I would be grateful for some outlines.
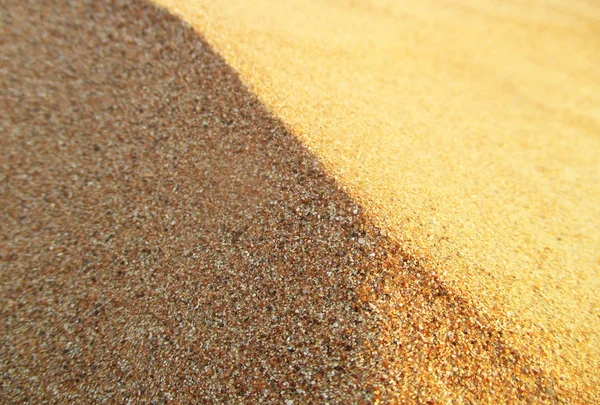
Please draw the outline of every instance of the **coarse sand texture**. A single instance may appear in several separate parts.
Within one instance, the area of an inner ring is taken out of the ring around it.
[[[6,1],[0,5],[0,394],[1,403],[318,403],[592,403],[598,399],[600,305],[598,299],[599,149],[599,71],[593,59],[598,47],[598,10],[586,2],[537,2],[522,12],[515,3],[459,2],[440,3],[270,2],[159,0],[159,6],[139,0]]]

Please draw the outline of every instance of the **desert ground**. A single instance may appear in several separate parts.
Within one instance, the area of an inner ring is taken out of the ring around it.
[[[526,4],[491,0],[357,1],[283,1],[119,0],[42,2],[10,0],[0,7],[0,132],[0,394],[4,402],[229,403],[594,403],[600,400],[600,90],[600,7],[592,1],[543,0]]]

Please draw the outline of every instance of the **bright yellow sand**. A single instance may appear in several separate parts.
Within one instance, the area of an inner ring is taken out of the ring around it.
[[[598,399],[600,377],[600,3],[582,0],[544,0],[527,2],[491,0],[341,1],[153,0],[193,24],[238,72],[247,85],[320,157],[328,169],[367,210],[377,224],[414,254],[426,256],[432,270],[442,274],[446,283],[492,317],[506,333],[512,345],[537,358],[547,370],[561,376],[564,389]]]

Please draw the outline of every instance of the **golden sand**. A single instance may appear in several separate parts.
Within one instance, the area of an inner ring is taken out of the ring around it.
[[[3,6],[0,24],[0,132],[0,396],[5,403],[378,403],[591,403],[597,398],[597,303],[593,295],[598,263],[593,264],[597,164],[593,88],[574,85],[594,82],[594,66],[590,64],[593,9],[580,2],[566,10],[539,3],[517,22],[518,9],[505,4],[484,15],[478,2],[458,10],[456,5],[433,8],[422,2],[403,12],[399,6],[321,3],[194,5],[189,2],[169,5],[200,29],[199,33],[165,11],[142,1],[25,2],[10,0]],[[526,73],[527,61],[547,67],[536,74]],[[266,106],[243,83],[228,63],[234,65]],[[570,60],[548,56],[572,52]],[[546,21],[564,21],[565,30]]]
[[[3,9],[1,32],[2,81],[0,131],[0,397],[3,403],[375,403],[379,402],[556,403],[564,398],[556,378],[544,371],[536,360],[509,347],[502,332],[460,296],[452,292],[416,258],[409,255],[382,234],[299,141],[247,90],[236,74],[190,26],[145,1],[10,2]]]
[[[547,0],[527,3],[483,0],[397,2],[377,1],[249,1],[155,0],[197,28],[266,105],[292,129],[378,225],[411,254],[423,258],[452,290],[458,292],[489,318],[515,348],[538,359],[543,369],[559,377],[562,390],[590,401],[599,399],[600,371],[600,275],[600,62],[600,7],[592,1]]]

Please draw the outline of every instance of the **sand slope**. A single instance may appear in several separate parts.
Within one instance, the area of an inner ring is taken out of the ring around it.
[[[233,70],[190,28],[166,12],[139,1],[11,2],[2,5],[0,156],[0,393],[3,403],[146,403],[257,403],[372,403],[397,399],[406,402],[556,402],[564,398],[558,383],[535,359],[512,348],[487,317],[442,284],[420,261],[380,234],[355,203],[323,169],[314,156],[244,86]]]
[[[240,74],[243,81],[303,140],[355,199],[366,207],[370,217],[413,255],[425,258],[431,269],[441,275],[447,284],[492,318],[514,346],[537,357],[547,369],[561,376],[561,387],[581,397],[598,400],[600,379],[600,253],[600,136],[600,9],[595,2],[548,0],[527,3],[486,0],[396,2],[392,1],[240,1],[156,0],[194,25]]]

